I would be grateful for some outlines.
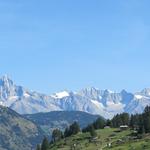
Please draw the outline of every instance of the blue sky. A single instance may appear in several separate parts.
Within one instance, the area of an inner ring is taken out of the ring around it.
[[[119,91],[124,88],[130,91],[135,91],[140,90],[145,87],[150,87],[150,31],[150,21],[149,16],[150,12],[149,8],[150,4],[150,0],[77,0],[0,0],[0,75],[8,74],[17,84],[22,85],[30,89],[46,93],[51,93],[68,89],[69,90],[77,90],[86,87],[94,86],[103,89],[108,88],[117,91]]]

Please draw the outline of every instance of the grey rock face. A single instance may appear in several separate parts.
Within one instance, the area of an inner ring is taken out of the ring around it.
[[[68,111],[74,110],[75,111],[82,111],[87,112],[93,114],[97,114],[102,116],[106,118],[110,118],[114,116],[115,114],[123,112],[133,113],[142,112],[144,108],[146,105],[150,105],[150,89],[146,88],[140,92],[134,93],[130,93],[124,90],[120,92],[114,92],[107,89],[108,90],[100,90],[96,88],[92,87],[93,88],[86,88],[81,90],[77,92],[71,92],[65,91],[58,93],[53,94],[51,95],[47,95],[36,92],[33,92],[22,87],[23,86],[18,86],[13,83],[13,81],[6,76],[5,76],[0,79],[0,105],[3,105],[9,107],[14,110],[21,114],[30,114],[40,112],[61,111],[61,110]]]

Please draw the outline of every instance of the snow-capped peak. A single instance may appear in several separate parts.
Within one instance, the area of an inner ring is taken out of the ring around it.
[[[61,91],[63,92],[56,93],[52,95],[51,96],[51,97],[59,99],[66,97],[70,96],[68,95],[70,94],[66,91]]]
[[[116,114],[119,113],[123,112],[134,113],[141,113],[143,110],[145,106],[150,105],[150,89],[146,88],[140,92],[132,93],[128,93],[127,91],[123,90],[119,93],[115,91],[111,91],[107,89],[105,90],[98,89],[93,87],[89,88],[86,88],[76,92],[71,92],[66,90],[51,95],[47,95],[36,92],[31,91],[15,84],[7,75],[6,75],[1,78],[0,79],[0,105],[3,105],[9,107],[14,110],[21,114],[30,113],[45,112],[61,110],[68,111],[66,110],[83,111],[94,114],[100,114],[107,118],[112,117]]]
[[[146,88],[142,90],[141,93],[147,96],[150,96],[150,88]]]
[[[115,93],[115,92],[108,89],[106,90],[110,93]]]
[[[96,100],[91,100],[91,102],[97,106],[99,108],[104,108],[104,105]]]
[[[108,89],[105,89],[104,92],[106,94],[114,94],[115,92]]]
[[[13,81],[7,76],[9,75],[5,75],[1,78],[0,79],[0,85],[3,86],[9,87],[9,86],[13,85]]]
[[[142,99],[144,97],[141,95],[135,95],[135,98],[138,99]]]

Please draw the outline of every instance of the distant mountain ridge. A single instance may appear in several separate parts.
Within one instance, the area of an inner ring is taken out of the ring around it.
[[[128,92],[124,90],[120,92],[114,92],[107,89],[105,90],[100,90],[96,88],[92,87],[93,88],[86,88],[79,91],[78,92],[66,91],[61,92],[50,95],[42,94],[37,92],[33,92],[22,87],[23,86],[18,86],[14,84],[12,80],[7,76],[3,76],[0,80],[0,105],[1,105],[9,107],[17,112],[21,114],[31,114],[40,112],[61,111],[82,111],[87,112],[93,114],[97,114],[102,116],[106,118],[112,118],[116,113],[127,112],[131,114],[132,113],[141,113],[145,107],[146,105],[150,105],[150,89],[148,88],[143,89],[141,92],[133,93]]]
[[[62,130],[63,131],[64,131],[66,127],[70,126],[74,121],[78,122],[78,123],[82,129],[83,128],[87,126],[87,125],[93,123],[96,119],[101,117],[103,119],[101,116],[97,115],[93,115],[85,112],[77,111],[54,111],[45,113],[27,114],[23,116],[26,118],[27,118],[32,121],[39,126],[40,126],[43,131],[44,131],[45,135],[50,136],[53,130],[57,128]]]

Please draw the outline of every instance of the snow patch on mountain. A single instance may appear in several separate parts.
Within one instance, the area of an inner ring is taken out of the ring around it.
[[[107,110],[109,111],[113,111],[113,112],[117,111],[119,113],[124,111],[125,104],[119,103],[121,102],[115,103],[111,101],[108,101],[107,104]]]
[[[104,105],[96,100],[91,100],[91,102],[97,106],[99,108],[104,108]]]
[[[23,94],[24,97],[30,97],[30,94],[26,92],[26,93]]]
[[[112,94],[112,93],[116,93],[115,92],[108,89],[107,90],[108,92]]]
[[[70,94],[66,91],[61,92],[57,93],[56,93],[50,96],[57,99],[65,98],[63,97],[68,97],[69,95]]]
[[[7,77],[9,76],[5,76],[1,78],[0,79],[0,105],[3,105],[9,107],[14,110],[21,114],[29,114],[41,112],[46,112],[62,110],[69,111],[82,111],[87,112],[93,114],[98,114],[103,116],[106,118],[112,118],[115,114],[123,112],[134,113],[140,113],[144,110],[145,106],[150,105],[150,89],[146,88],[140,92],[134,93],[130,93],[124,90],[118,93],[110,90],[101,90],[93,87],[89,88],[85,88],[79,91],[74,92],[70,92],[64,91],[50,95],[47,95],[36,92],[31,91],[26,89],[21,86],[18,86],[14,84],[12,80]]]
[[[135,98],[138,99],[142,99],[144,97],[141,95],[135,95]]]
[[[0,105],[3,106],[5,106],[4,102],[0,101]]]

